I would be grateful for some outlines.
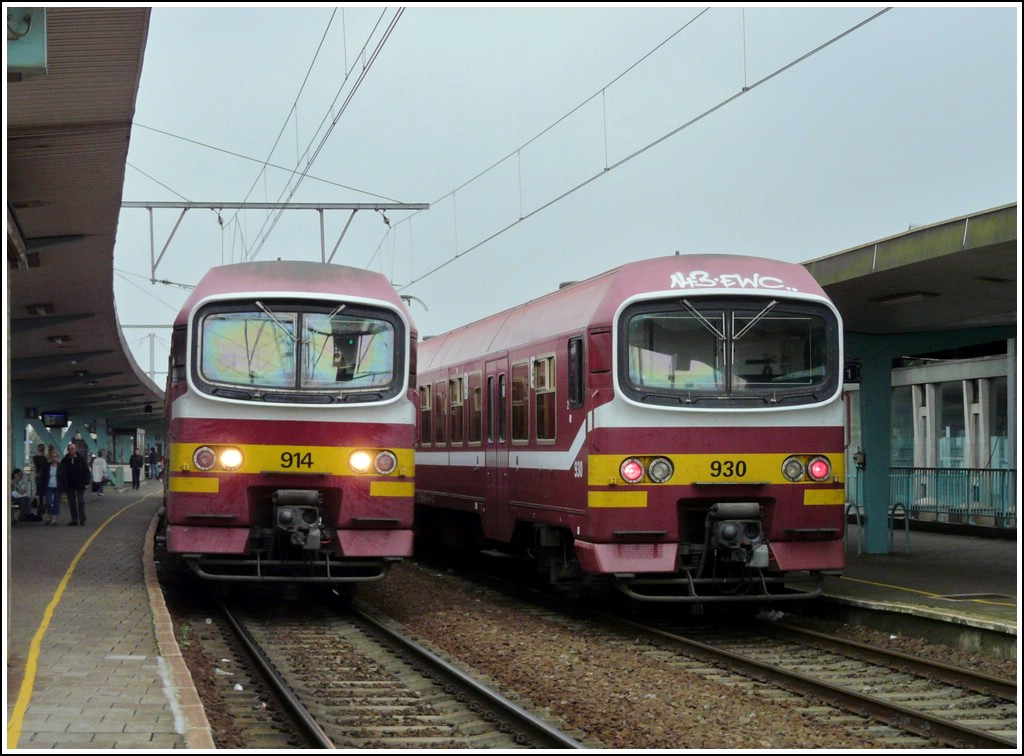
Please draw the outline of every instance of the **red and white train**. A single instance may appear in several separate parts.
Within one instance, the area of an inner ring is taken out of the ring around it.
[[[416,528],[426,538],[529,556],[553,583],[580,592],[612,585],[635,600],[668,602],[765,601],[818,595],[822,574],[844,568],[844,428],[840,315],[819,286],[799,264],[733,255],[676,256],[633,262],[420,344],[418,356],[419,428],[417,447]]]
[[[169,443],[165,480],[165,514],[160,539],[198,575],[214,580],[346,583],[379,579],[392,561],[412,555],[414,486],[415,390],[412,381],[417,335],[406,307],[384,275],[339,265],[278,261],[229,265],[212,268],[197,285],[174,323],[166,400]]]

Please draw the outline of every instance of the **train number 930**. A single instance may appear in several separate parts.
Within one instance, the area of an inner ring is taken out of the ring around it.
[[[710,475],[714,478],[741,478],[746,476],[747,472],[747,464],[742,460],[714,460],[710,462]]]

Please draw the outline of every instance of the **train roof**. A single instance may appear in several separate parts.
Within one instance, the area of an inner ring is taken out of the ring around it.
[[[717,254],[694,254],[669,256],[631,262],[528,302],[422,342],[418,351],[419,370],[424,370],[461,363],[487,354],[498,353],[551,336],[579,331],[593,325],[610,325],[619,306],[630,298],[659,292],[685,294],[786,294],[827,300],[825,293],[803,266],[794,263],[749,256]]]
[[[332,297],[350,297],[387,302],[397,307],[411,324],[412,319],[405,305],[385,275],[375,272],[343,265],[304,261],[278,261],[271,261],[230,264],[211,268],[199,282],[183,306],[175,321],[175,326],[186,325],[190,311],[201,301],[211,296],[256,293],[272,296],[322,294]]]

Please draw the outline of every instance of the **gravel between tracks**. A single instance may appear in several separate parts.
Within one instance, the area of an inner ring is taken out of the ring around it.
[[[872,744],[795,710],[795,706],[771,700],[674,668],[648,653],[651,647],[642,642],[612,647],[581,630],[578,625],[524,609],[487,591],[427,569],[405,564],[395,567],[386,580],[359,588],[359,599],[403,624],[412,634],[491,678],[501,690],[519,692],[521,705],[535,711],[545,711],[564,721],[568,731],[581,730],[607,748],[711,749],[866,748]]]
[[[594,748],[754,749],[834,749],[879,747],[797,710],[797,704],[773,700],[667,665],[644,643],[612,646],[581,629],[577,623],[536,611],[484,589],[427,567],[405,563],[394,566],[386,580],[361,586],[357,600],[390,617],[441,653],[488,677],[496,687],[531,711],[548,713],[564,722],[564,730],[584,732],[583,744]],[[881,647],[932,658],[1016,680],[1017,662],[969,654],[909,637],[891,637],[884,632],[804,618],[796,623]],[[218,747],[240,747],[231,734],[231,722],[221,717],[209,664],[194,645],[183,650],[215,733],[220,732]]]

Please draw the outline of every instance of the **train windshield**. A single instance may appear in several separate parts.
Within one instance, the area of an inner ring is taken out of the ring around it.
[[[620,319],[620,385],[628,396],[645,403],[673,406],[706,406],[816,403],[831,398],[838,386],[838,322],[831,310],[820,304],[747,298],[709,301],[698,298],[641,303],[628,307]]]
[[[332,401],[361,394],[377,399],[392,395],[401,388],[403,358],[401,345],[402,323],[394,313],[361,306],[336,305],[330,308],[302,304],[258,301],[244,306],[208,306],[197,318],[197,368],[193,377],[210,393],[227,397],[287,401],[308,393],[308,400]]]

